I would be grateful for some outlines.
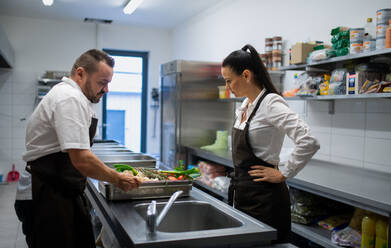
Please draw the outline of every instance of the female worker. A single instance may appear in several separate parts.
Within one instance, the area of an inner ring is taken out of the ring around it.
[[[229,201],[238,209],[277,229],[277,242],[287,242],[291,227],[290,208],[290,199],[285,180],[294,176],[303,168],[320,147],[316,139],[311,135],[309,127],[288,106],[286,102],[279,94],[273,85],[269,75],[262,62],[256,50],[250,45],[246,45],[240,50],[235,51],[223,60],[221,72],[227,87],[236,97],[245,97],[243,103],[236,111],[236,118],[232,132],[232,155],[234,166],[234,175],[231,181],[229,193]],[[279,157],[285,134],[295,142],[295,148],[288,161],[284,162],[284,166],[279,169]]]

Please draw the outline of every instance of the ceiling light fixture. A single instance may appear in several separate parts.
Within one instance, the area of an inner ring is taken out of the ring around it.
[[[46,6],[51,6],[53,4],[53,0],[42,0],[43,4]]]
[[[129,15],[133,13],[139,6],[142,2],[144,0],[130,0],[126,5],[123,10],[123,11],[125,14],[129,14]]]

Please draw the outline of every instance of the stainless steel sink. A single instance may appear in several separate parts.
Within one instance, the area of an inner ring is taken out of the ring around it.
[[[174,203],[169,211],[161,223],[156,229],[161,232],[174,233],[211,230],[241,227],[243,223],[235,218],[224,213],[207,202],[199,201],[179,201]],[[146,221],[146,214],[149,203],[135,204],[135,209],[140,216]],[[160,213],[166,203],[164,201],[156,204],[157,211]]]

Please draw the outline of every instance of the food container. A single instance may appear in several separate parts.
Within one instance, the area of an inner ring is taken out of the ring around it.
[[[130,190],[126,192],[117,187],[112,184],[105,182],[101,181],[98,183],[100,192],[106,199],[111,200],[126,200],[147,199],[164,198],[168,198],[174,193],[179,190],[183,191],[180,197],[189,196],[190,191],[192,187],[192,180],[182,180],[178,181],[151,181],[143,182],[139,188]]]
[[[364,38],[364,28],[351,28],[349,34],[350,32],[350,42],[359,42],[363,40]]]
[[[380,37],[378,38],[384,37],[386,36],[386,32],[388,25],[389,24],[378,24],[376,27],[376,38],[377,38]]]
[[[282,37],[280,36],[277,36],[273,37],[273,50],[282,50]]]
[[[376,23],[379,24],[387,24],[389,19],[391,19],[391,9],[389,8],[387,9],[380,9],[376,11]]]
[[[350,54],[355,54],[360,53],[362,52],[363,44],[362,42],[351,42],[350,47]]]
[[[376,39],[367,39],[369,40],[364,40],[363,45],[363,52],[367,52],[372,51],[376,49]]]
[[[385,49],[385,45],[386,41],[385,37],[379,37],[381,38],[376,38],[376,50],[378,50]]]
[[[221,99],[230,98],[230,91],[226,89],[226,86],[218,86],[219,92],[219,98]]]

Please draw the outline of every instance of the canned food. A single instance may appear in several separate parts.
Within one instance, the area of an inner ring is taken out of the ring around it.
[[[350,54],[354,54],[361,53],[362,51],[363,43],[361,42],[351,42],[350,47]]]
[[[387,31],[388,24],[378,24],[376,27],[376,37],[385,37],[386,35],[386,29]]]
[[[376,50],[385,49],[385,45],[386,41],[385,37],[380,37],[382,38],[376,38]]]
[[[363,52],[367,52],[375,50],[376,46],[376,39],[367,39],[369,40],[364,40],[363,45]]]
[[[364,36],[364,28],[354,28],[350,29],[350,41],[353,42],[358,42],[363,40]]]
[[[389,8],[387,9],[380,9],[376,11],[376,18],[377,24],[388,24],[388,20],[391,19],[391,9]]]

